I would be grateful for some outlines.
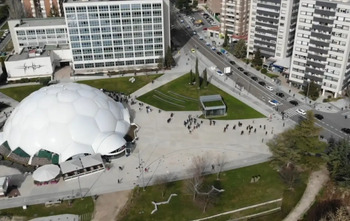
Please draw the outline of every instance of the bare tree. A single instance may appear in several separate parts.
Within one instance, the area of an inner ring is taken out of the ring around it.
[[[325,217],[321,218],[320,221],[341,221],[350,220],[350,215],[349,211],[347,211],[346,207],[343,206],[338,209],[337,210],[336,212],[332,212],[328,213]]]
[[[161,175],[155,178],[155,184],[157,184],[162,195],[162,198],[164,198],[165,194],[166,193],[168,188],[170,188],[173,184],[173,182],[171,181],[175,180],[175,175],[171,173],[166,173],[168,174]]]
[[[6,0],[6,3],[8,7],[9,14],[9,18],[12,19],[19,19],[24,17],[24,11],[23,4],[22,6],[21,0]]]
[[[226,159],[225,155],[223,153],[219,155],[218,155],[216,159],[216,168],[215,166],[217,173],[217,180],[220,180],[220,175],[223,170],[223,169],[227,162]]]
[[[192,159],[192,167],[189,172],[192,174],[192,178],[187,181],[187,185],[189,190],[193,195],[193,201],[195,201],[197,194],[197,189],[200,188],[203,182],[203,174],[208,164],[207,162],[207,158],[205,157],[204,157],[197,156]]]
[[[293,189],[294,185],[298,179],[299,177],[299,173],[297,169],[293,164],[288,164],[280,169],[279,173],[282,178],[282,180],[286,183],[289,188],[289,189]]]

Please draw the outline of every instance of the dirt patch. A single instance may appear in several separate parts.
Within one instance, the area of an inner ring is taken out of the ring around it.
[[[98,198],[95,202],[95,209],[93,217],[92,221],[96,221],[115,220],[118,214],[124,206],[128,200],[129,196],[132,191],[133,190],[126,190],[128,191],[124,191],[112,193],[101,195]]]

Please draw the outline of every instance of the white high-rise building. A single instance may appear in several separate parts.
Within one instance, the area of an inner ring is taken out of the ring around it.
[[[336,98],[350,83],[350,0],[300,0],[300,6],[298,16],[298,21],[291,66],[289,80],[297,86],[304,87],[308,87],[311,81],[319,85],[322,90],[323,95],[327,92],[332,92]]]
[[[73,56],[73,68],[75,71],[98,70],[104,71],[112,68],[118,68],[122,69],[137,66],[156,66],[160,57],[164,57],[166,49],[170,44],[170,21],[169,0],[140,0],[118,1],[102,1],[92,0],[88,1],[80,0],[68,0],[64,5],[64,11],[70,44]]]
[[[297,20],[297,16],[299,3],[300,0],[251,0],[250,15],[247,54],[249,56],[259,49],[262,55],[266,58],[273,57],[278,59],[282,59],[291,56],[293,48],[293,44]]]

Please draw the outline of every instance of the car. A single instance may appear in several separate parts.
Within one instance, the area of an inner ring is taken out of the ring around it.
[[[217,54],[221,56],[222,54],[222,53],[218,51]]]
[[[203,29],[204,31],[208,29],[206,28],[205,26]]]
[[[198,33],[195,31],[193,31],[193,35],[196,35]]]
[[[203,37],[201,36],[199,36],[199,40],[203,40]]]
[[[195,53],[196,52],[194,48],[192,48],[191,51],[193,53]]]
[[[299,103],[295,100],[290,100],[289,103],[295,106],[299,105],[297,104]]]
[[[216,72],[219,76],[223,76],[224,74],[221,70],[217,70]]]
[[[208,42],[206,42],[206,46],[210,46],[212,45]]]
[[[273,87],[271,86],[266,86],[266,89],[270,90],[268,91],[273,91]]]
[[[186,29],[190,29],[190,26],[189,25],[185,26],[188,28]]]
[[[238,67],[237,69],[242,72],[245,70],[241,67]]]
[[[347,134],[350,134],[350,128],[342,128],[341,131]]]
[[[280,92],[277,92],[276,95],[282,98],[285,96],[284,93]]]
[[[262,81],[257,82],[262,86],[266,86],[266,83]]]
[[[299,108],[299,109],[296,110],[296,112],[302,115],[306,115],[306,114],[305,110]]]
[[[231,65],[235,65],[237,63],[233,62],[235,61],[229,60],[229,62]]]
[[[280,104],[277,100],[271,99],[273,100],[269,100],[268,103],[274,106],[276,106]]]
[[[183,23],[184,23],[184,20],[181,19],[180,22]]]
[[[242,73],[247,76],[250,76],[249,72],[245,71]]]
[[[323,120],[324,116],[323,118],[323,115],[319,114],[314,114],[314,117],[319,120]]]
[[[252,76],[251,79],[255,81],[258,81],[258,78],[256,76]]]
[[[217,49],[213,46],[210,48],[215,51]]]

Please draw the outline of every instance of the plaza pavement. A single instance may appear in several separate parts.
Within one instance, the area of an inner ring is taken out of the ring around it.
[[[141,127],[138,133],[139,139],[136,144],[136,148],[129,157],[122,156],[112,161],[111,169],[67,181],[60,181],[59,183],[41,186],[34,186],[31,174],[24,175],[24,182],[18,185],[21,196],[10,199],[0,199],[0,209],[45,202],[52,200],[73,198],[82,196],[95,195],[135,188],[136,185],[145,186],[152,184],[160,176],[165,176],[171,179],[183,179],[191,176],[190,168],[194,157],[201,156],[207,160],[206,173],[213,173],[218,170],[217,159],[224,155],[224,170],[246,166],[267,161],[271,155],[265,142],[294,123],[290,120],[282,121],[278,113],[274,113],[272,109],[244,91],[238,91],[232,88],[233,82],[229,79],[209,73],[209,78],[212,84],[217,85],[228,93],[233,95],[267,116],[272,117],[258,119],[240,120],[243,125],[240,129],[237,125],[239,120],[217,120],[215,126],[209,124],[209,120],[197,119],[203,122],[199,128],[190,133],[183,123],[189,115],[196,116],[202,114],[198,111],[182,112],[175,112],[171,122],[166,123],[171,113],[164,111],[159,112],[157,108],[151,107],[153,111],[147,113],[144,107],[140,112],[138,104],[132,105],[131,109],[135,117],[133,121]],[[178,55],[179,62],[177,67],[167,72],[161,77],[132,94],[132,96],[139,96],[176,78],[189,70],[190,65],[188,59],[194,62],[192,53],[187,55],[184,52]],[[199,54],[199,69],[209,68],[212,64],[203,56]],[[250,135],[246,129],[248,125],[254,126]],[[223,132],[224,127],[228,124],[228,130]],[[6,170],[1,167],[0,174]],[[236,130],[231,128],[236,124]],[[267,130],[262,129],[264,124]],[[243,129],[245,134],[240,135]],[[257,127],[256,133],[252,132]],[[211,170],[213,164],[215,169]],[[147,172],[143,169],[147,167]]]

